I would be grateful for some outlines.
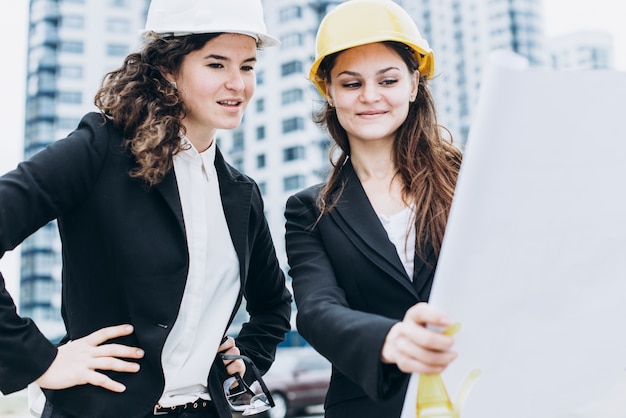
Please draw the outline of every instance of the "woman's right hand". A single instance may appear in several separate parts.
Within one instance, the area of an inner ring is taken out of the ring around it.
[[[126,389],[124,385],[113,380],[97,370],[108,370],[132,373],[139,371],[139,363],[122,360],[122,358],[139,359],[143,357],[144,353],[142,349],[116,344],[103,344],[108,340],[132,334],[134,328],[130,325],[120,325],[100,329],[84,337],[67,343],[59,347],[56,357],[46,372],[35,381],[39,387],[49,389],[63,389],[79,385],[88,384],[101,387],[114,392],[122,392]]]
[[[441,312],[426,303],[421,302],[411,307],[406,313],[402,321],[392,326],[384,342],[381,354],[382,363],[396,364],[400,370],[406,373],[434,374],[442,372],[457,356],[455,352],[450,350],[454,341],[452,337],[427,327],[429,325],[444,329],[451,325],[451,321]]]

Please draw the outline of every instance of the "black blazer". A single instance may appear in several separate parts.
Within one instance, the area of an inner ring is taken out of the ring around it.
[[[88,385],[57,391],[46,390],[46,396],[58,409],[80,417],[142,417],[149,413],[161,395],[164,385],[161,363],[162,348],[178,314],[188,271],[188,252],[182,212],[174,170],[170,171],[161,183],[148,189],[143,182],[127,175],[136,162],[123,146],[123,135],[98,113],[90,113],[83,118],[78,128],[66,138],[54,143],[0,178],[0,256],[51,220],[57,218],[63,247],[63,289],[62,312],[67,332],[66,339],[77,339],[103,327],[124,323],[132,324],[136,331],[130,336],[119,339],[120,343],[141,347],[145,352],[139,373],[106,373],[128,387],[124,393],[119,394]],[[231,237],[239,259],[242,291],[232,312],[231,321],[245,295],[250,319],[243,327],[237,339],[237,345],[263,372],[268,369],[275,355],[275,349],[289,329],[291,295],[286,288],[263,212],[262,198],[255,182],[227,164],[218,149],[215,162],[223,205]],[[5,394],[21,389],[39,377],[49,366],[56,354],[56,349],[38,330],[30,320],[19,317],[0,277],[0,388]],[[208,378],[211,395],[223,417],[231,416],[220,385],[225,377],[223,366],[215,362]],[[213,362],[215,353],[207,353],[207,361]]]
[[[335,208],[316,222],[320,213],[315,203],[322,185],[306,189],[289,198],[286,207],[286,248],[297,308],[297,328],[307,341],[333,363],[333,373],[325,404],[327,417],[391,418],[400,415],[409,375],[401,373],[395,365],[383,365],[380,359],[383,342],[391,326],[402,319],[408,308],[418,302],[428,300],[436,262],[433,251],[429,252],[430,265],[423,263],[416,257],[413,283],[408,277],[395,248],[370,203],[349,160],[344,167],[342,177],[345,187]]]

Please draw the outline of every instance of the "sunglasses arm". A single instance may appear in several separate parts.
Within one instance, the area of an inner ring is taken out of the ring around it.
[[[256,380],[259,384],[263,392],[266,396],[271,407],[275,407],[275,404],[268,388],[263,380],[260,372],[253,362],[249,357],[242,355],[232,355],[221,353],[220,355],[223,360],[236,360],[241,359],[247,364],[245,365],[250,367]],[[238,373],[235,374],[238,375]]]

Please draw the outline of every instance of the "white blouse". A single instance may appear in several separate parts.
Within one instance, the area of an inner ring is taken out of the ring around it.
[[[413,281],[413,276],[415,249],[415,240],[416,234],[414,224],[413,210],[407,206],[403,211],[390,216],[378,214],[380,220],[387,233],[390,240],[394,245],[401,261],[409,278]]]
[[[174,166],[183,213],[189,253],[189,271],[178,316],[164,346],[161,359],[165,378],[165,389],[158,403],[163,407],[184,404],[200,398],[209,399],[206,383],[211,366],[239,293],[240,287],[238,258],[232,242],[223,209],[216,170],[214,164],[216,149],[215,142],[205,151],[200,153],[183,137],[185,149],[174,156]]]

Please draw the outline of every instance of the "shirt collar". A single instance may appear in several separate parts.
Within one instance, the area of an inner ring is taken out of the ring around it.
[[[185,159],[192,161],[199,159],[201,159],[205,167],[210,167],[214,166],[216,151],[215,138],[212,142],[208,149],[207,149],[201,153],[197,151],[197,150],[191,142],[185,135],[181,133],[180,135],[181,141],[181,146],[182,150],[178,154]]]

